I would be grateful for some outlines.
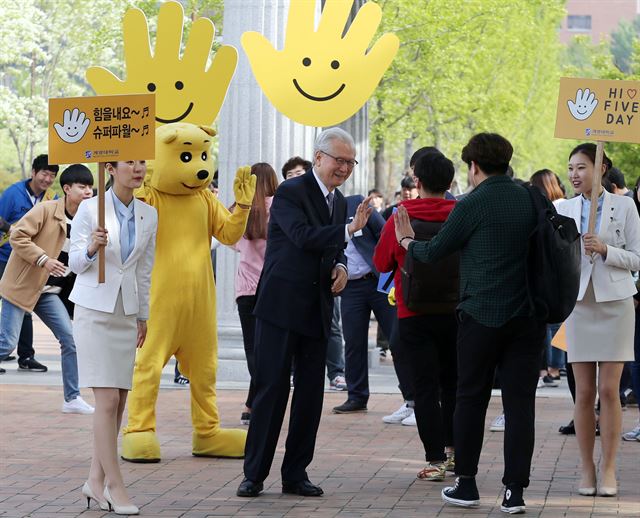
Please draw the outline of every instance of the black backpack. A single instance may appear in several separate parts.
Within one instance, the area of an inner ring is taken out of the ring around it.
[[[401,269],[403,299],[407,308],[415,313],[436,315],[443,314],[454,314],[459,298],[459,268],[460,256],[458,252],[433,263],[423,263],[416,260],[409,254],[406,255],[403,267]],[[439,222],[429,222],[416,219],[412,219],[411,224],[414,231],[416,240],[429,241],[438,233],[443,223]]]
[[[537,217],[537,224],[530,236],[527,258],[527,286],[529,299],[535,316],[548,323],[561,323],[571,314],[576,303],[580,285],[581,259],[580,234],[573,219],[557,213],[554,207],[538,188],[530,186],[526,187],[530,194]]]

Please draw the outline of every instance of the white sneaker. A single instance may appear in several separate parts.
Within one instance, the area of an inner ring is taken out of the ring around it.
[[[417,426],[416,418],[415,416],[415,412],[411,408],[412,412],[411,415],[402,420],[401,424],[407,426]]]
[[[403,420],[412,415],[413,415],[413,408],[409,407],[405,402],[399,409],[392,414],[382,418],[383,422],[390,424],[399,424],[403,422]]]
[[[334,379],[330,381],[330,390],[341,391],[347,390],[347,386],[346,381],[344,376],[337,375]]]
[[[505,418],[504,414],[499,414],[493,421],[490,426],[490,431],[495,432],[504,432],[505,430]]]
[[[636,427],[622,436],[623,440],[628,441],[640,441],[640,423]]]
[[[545,386],[543,379],[543,377],[539,377],[539,379],[537,385],[537,389],[544,388]]]
[[[68,402],[65,401],[62,406],[62,413],[88,414],[94,414],[94,408],[83,400],[79,395],[78,397]]]

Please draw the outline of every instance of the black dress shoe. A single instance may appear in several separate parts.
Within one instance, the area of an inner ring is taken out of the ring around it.
[[[337,406],[333,408],[333,413],[339,414],[367,412],[367,407],[365,403],[360,403],[353,400],[348,400],[341,405]]]
[[[282,493],[292,494],[296,494],[302,496],[320,496],[323,494],[323,490],[320,487],[313,484],[308,480],[304,480],[296,482],[282,482]]]
[[[263,482],[255,482],[245,478],[241,483],[238,488],[236,494],[240,497],[253,497],[258,496],[263,489]]]
[[[560,433],[564,435],[575,435],[575,429],[574,422],[573,420],[567,425],[561,426],[559,429],[559,433]]]

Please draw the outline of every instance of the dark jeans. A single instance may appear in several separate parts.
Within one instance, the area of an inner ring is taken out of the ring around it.
[[[32,316],[30,312],[25,312],[19,335],[17,350],[19,360],[24,360],[35,356],[35,351],[33,347],[33,331]],[[8,263],[0,261],[0,279],[1,279]]]
[[[496,367],[500,378],[505,419],[504,455],[505,469],[502,481],[505,485],[512,483],[527,487],[529,483],[530,470],[535,438],[535,397],[540,364],[541,352],[545,342],[546,328],[544,323],[531,318],[518,317],[497,328],[486,327],[476,321],[468,314],[461,312],[459,316],[458,345],[458,378],[456,407],[454,417],[454,442],[456,454],[456,475],[475,476],[478,470],[478,464],[483,442],[485,419]]]
[[[387,336],[390,336],[394,325],[396,309],[388,304],[387,295],[377,291],[377,278],[350,280],[341,295],[341,307],[343,327],[343,333],[345,341],[345,374],[348,390],[348,399],[359,403],[366,404],[369,398],[368,363],[368,336],[371,311],[376,316],[379,326]]]
[[[457,324],[455,315],[422,315],[399,319],[399,335],[411,362],[415,395],[415,413],[419,435],[425,449],[426,462],[440,462],[446,460],[445,446],[453,446],[453,418],[456,400],[457,362],[456,346]]]
[[[255,395],[255,384],[253,379],[255,375],[255,360],[254,353],[255,331],[255,317],[253,314],[256,300],[255,296],[241,296],[236,299],[243,337],[244,347],[250,378],[250,386],[245,404],[247,408],[251,409]]]
[[[389,341],[391,354],[392,352],[394,369],[399,382],[398,386],[405,401],[414,403],[415,398],[415,391],[413,385],[413,376],[410,356],[407,352],[406,348],[402,342],[399,334],[397,312],[393,323],[394,324]]]

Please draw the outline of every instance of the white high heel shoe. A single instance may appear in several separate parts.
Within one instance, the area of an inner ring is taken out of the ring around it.
[[[85,482],[82,488],[82,493],[87,499],[87,510],[90,506],[91,499],[95,500],[98,504],[101,510],[109,510],[109,505],[107,501],[101,501],[96,497],[88,483],[89,482]]]
[[[109,510],[114,512],[119,515],[135,515],[139,514],[139,508],[133,504],[129,505],[116,505],[113,501],[109,492],[108,487],[105,486],[104,492],[104,496],[109,506]]]

